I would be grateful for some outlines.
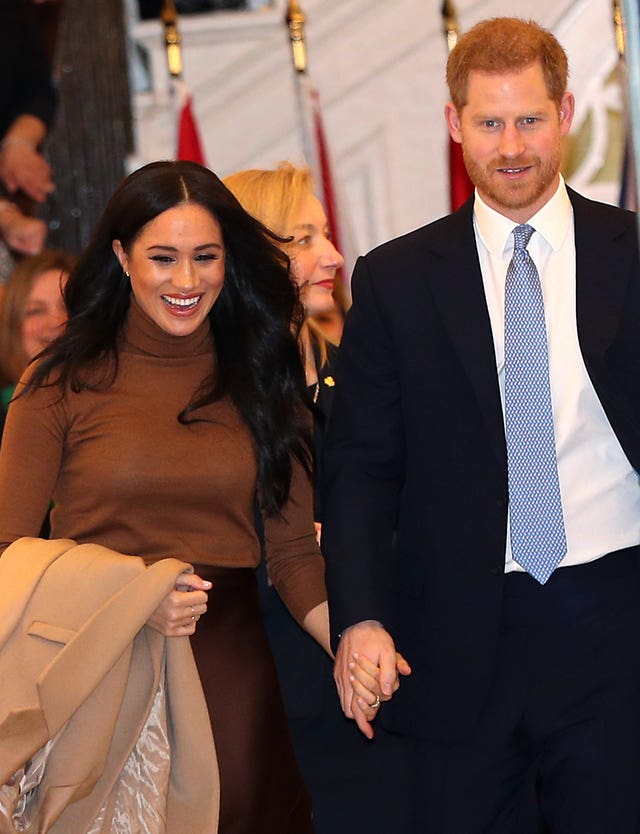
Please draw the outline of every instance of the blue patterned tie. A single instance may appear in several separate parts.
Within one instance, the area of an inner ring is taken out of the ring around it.
[[[511,545],[514,560],[541,584],[546,582],[566,553],[566,541],[557,466],[549,375],[547,340],[543,298],[538,271],[526,248],[534,231],[531,226],[524,224],[513,229],[515,244],[513,256],[507,271],[505,289],[505,406]]]

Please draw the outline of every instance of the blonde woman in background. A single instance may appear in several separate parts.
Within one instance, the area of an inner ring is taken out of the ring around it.
[[[332,382],[328,382],[322,372],[335,356],[335,347],[312,318],[334,312],[335,306],[333,292],[338,270],[343,266],[343,258],[331,241],[324,209],[315,194],[311,172],[308,168],[298,168],[289,163],[282,163],[277,170],[246,170],[230,175],[224,181],[246,210],[279,236],[289,241],[282,245],[291,262],[291,275],[298,286],[306,317],[299,336],[304,361],[306,378],[315,402],[319,402],[324,388],[332,388]]]
[[[347,834],[359,830],[380,834],[402,829],[403,808],[398,804],[399,785],[404,776],[404,751],[398,740],[377,730],[374,741],[367,741],[341,712],[332,676],[332,664],[320,647],[297,625],[271,587],[263,564],[258,571],[262,610],[283,693],[288,720],[298,761],[312,798],[316,834]],[[246,210],[283,239],[282,247],[290,259],[291,276],[298,287],[306,318],[298,334],[309,393],[316,406],[314,414],[315,484],[318,480],[324,424],[330,412],[336,381],[334,374],[338,349],[313,319],[335,312],[334,289],[344,260],[331,241],[326,214],[316,194],[311,171],[283,161],[276,170],[246,170],[229,175],[224,181]],[[313,499],[318,533],[323,519],[317,488]]]

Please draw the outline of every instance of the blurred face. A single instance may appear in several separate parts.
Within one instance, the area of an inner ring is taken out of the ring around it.
[[[483,200],[494,209],[518,223],[527,222],[553,195],[558,185],[561,156],[561,138],[569,132],[574,112],[574,99],[571,93],[564,94],[560,107],[549,97],[541,65],[537,62],[519,72],[499,74],[471,71],[468,78],[467,102],[459,113],[451,102],[444,108],[451,137],[462,144],[464,159],[469,174]]]
[[[206,318],[222,290],[225,274],[225,249],[221,227],[216,219],[201,205],[186,203],[165,211],[144,226],[127,254],[118,240],[113,241],[113,248],[124,271],[129,273],[133,295],[144,312],[163,330],[171,335],[186,336],[194,332]]]
[[[67,321],[67,316],[61,292],[67,279],[68,275],[57,268],[40,273],[35,279],[27,300],[23,316],[21,337],[23,349],[29,360],[33,358],[61,333]]]
[[[287,251],[291,259],[292,274],[295,281],[301,289],[301,299],[307,315],[317,315],[329,312],[334,308],[332,293],[336,271],[343,265],[343,259],[330,240],[325,212],[319,200],[310,194],[302,203],[298,212],[293,216],[288,234],[294,237]]]

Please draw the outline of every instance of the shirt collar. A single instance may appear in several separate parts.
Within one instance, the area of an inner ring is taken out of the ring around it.
[[[555,193],[539,211],[527,222],[535,229],[555,252],[560,248],[570,227],[572,216],[572,206],[567,191],[564,179],[560,176],[558,187]],[[477,233],[487,250],[495,256],[499,257],[513,249],[513,240],[512,231],[518,225],[486,204],[476,190],[474,205],[474,225]]]

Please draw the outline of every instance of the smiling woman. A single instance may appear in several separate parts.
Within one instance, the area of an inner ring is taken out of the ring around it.
[[[195,331],[207,317],[219,295],[224,282],[225,268],[225,247],[220,224],[207,210],[197,204],[187,203],[165,211],[145,226],[127,254],[118,239],[113,242],[114,251],[125,273],[130,277],[132,293],[145,313],[167,332],[176,335],[187,335]]]
[[[53,497],[52,535],[143,557],[147,565],[172,556],[192,565],[146,623],[169,639],[189,636],[209,711],[220,769],[220,824],[212,816],[205,834],[311,833],[310,804],[293,755],[273,662],[259,613],[254,570],[262,556],[253,514],[259,507],[271,577],[297,621],[328,649],[328,623],[323,562],[315,540],[310,477],[311,442],[304,373],[290,322],[303,318],[278,239],[248,214],[212,172],[190,162],[158,162],[129,175],[111,198],[90,243],[69,276],[64,295],[70,319],[65,332],[22,380],[8,416],[0,457],[0,550],[20,536],[34,536]]]

